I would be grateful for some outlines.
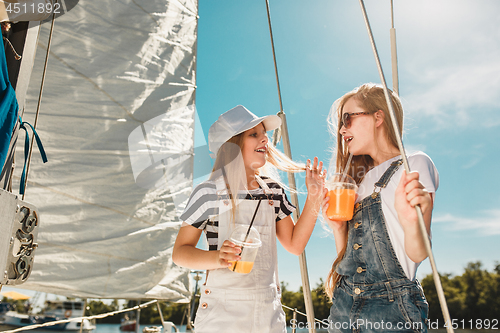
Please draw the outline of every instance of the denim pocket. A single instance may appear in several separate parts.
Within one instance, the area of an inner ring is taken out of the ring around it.
[[[353,305],[353,297],[346,292],[342,287],[341,283],[338,283],[335,289],[333,294],[332,305],[330,309],[330,314],[328,320],[329,325],[328,330],[329,333],[349,332],[353,331],[350,328],[350,313],[352,309]]]
[[[400,295],[398,300],[399,304],[399,308],[405,320],[404,328],[410,331],[421,333],[423,332],[427,332],[426,319],[427,319],[428,305],[424,298],[421,297],[420,293],[411,292],[407,292]]]
[[[428,303],[423,294],[419,293],[414,295],[415,299],[415,304],[420,311],[421,316],[421,320],[423,324],[423,328],[425,329],[420,332],[427,332],[428,318],[428,314],[429,308]]]

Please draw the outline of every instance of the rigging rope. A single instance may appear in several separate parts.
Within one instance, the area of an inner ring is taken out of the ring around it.
[[[273,55],[274,65],[276,76],[277,85],[278,93],[280,108],[280,113],[283,112],[283,108],[282,99],[279,80],[278,72],[277,63],[274,44],[273,34],[272,30],[270,13],[269,0],[266,0],[266,5],[268,22],[269,26],[270,35],[272,50]]]
[[[22,201],[25,197],[25,192],[29,171],[32,153],[33,151],[33,146],[35,139],[35,131],[37,127],[38,120],[43,90],[47,69],[48,62],[51,43],[52,39],[56,13],[54,12],[52,16],[51,27],[50,29],[44,66],[42,74],[42,78],[40,88],[35,118],[33,129],[34,133],[32,138],[28,156],[26,174],[26,181],[22,190]],[[55,0],[54,5],[57,4],[57,0]],[[28,133],[25,134],[28,135]]]
[[[382,85],[383,85],[384,93],[388,106],[390,115],[394,128],[398,145],[406,172],[410,174],[410,169],[403,145],[398,124],[396,120],[391,98],[390,97],[376,46],[364,4],[364,0],[359,0],[368,33],[378,69]],[[451,323],[450,317],[444,293],[439,276],[429,240],[423,218],[423,214],[419,205],[415,206],[415,208],[417,213],[419,226],[420,230],[430,262],[432,268],[434,280],[445,323]],[[447,325],[447,332],[453,332],[452,325]]]
[[[299,314],[303,316],[307,317],[307,314],[303,313],[304,312],[299,311],[295,308],[287,307],[289,306],[282,305],[283,308],[290,310]],[[322,320],[315,318],[314,317],[314,321],[317,322],[318,322],[324,325],[328,325],[329,324],[328,321]]]
[[[283,141],[284,153],[292,160],[292,157],[287,125],[286,116],[283,109],[277,65],[271,22],[269,0],[266,0],[266,5],[269,27],[273,56],[278,92],[280,107],[280,112],[278,112],[278,116],[282,119],[281,134]],[[299,262],[301,274],[305,306],[307,315],[307,319],[310,333],[315,333],[316,331],[314,325],[314,311],[308,274],[306,258],[304,250],[299,257]],[[300,212],[297,193],[293,191],[290,193],[292,204],[297,208],[293,213],[295,221],[299,220]],[[288,177],[289,187],[294,190],[296,189],[295,175],[291,172],[287,172]],[[275,130],[273,137],[273,143],[274,147],[278,143],[280,134],[278,130]]]
[[[284,113],[283,108],[281,92],[278,72],[276,56],[275,51],[273,34],[272,30],[270,12],[269,2],[270,1],[266,0],[266,6],[268,22],[271,43],[272,49],[273,59],[277,86],[279,102],[280,106],[280,110],[278,114],[279,115]],[[273,131],[273,138],[272,142],[275,147],[281,139],[281,127],[278,128]]]
[[[3,40],[10,46],[12,53],[13,51],[14,57],[16,60],[20,60],[22,57],[23,56],[19,55],[12,44],[9,39],[4,36],[3,35]]]
[[[96,319],[101,319],[112,316],[122,313],[134,311],[142,308],[146,308],[156,302],[161,321],[163,324],[164,320],[158,300],[153,300],[130,308],[119,310],[97,315],[89,316],[77,317],[69,319],[47,322],[47,323],[31,325],[22,327],[12,330],[1,331],[4,333],[14,333],[46,327],[54,326],[55,325],[77,321],[84,322],[82,321],[86,319],[90,321]],[[307,317],[307,314],[282,304],[283,308],[293,311],[303,316]],[[320,323],[324,325],[326,321],[315,318],[314,317],[314,321]],[[83,328],[83,325],[80,325],[80,333]],[[85,304],[84,309],[87,308]],[[0,289],[2,287],[0,284]]]
[[[46,323],[27,326],[21,327],[17,329],[5,331],[2,331],[2,333],[13,333],[21,331],[37,329],[37,328],[53,326],[55,325],[77,321],[82,321],[85,319],[91,320],[94,319],[101,319],[106,317],[113,316],[120,313],[127,312],[140,309],[148,306],[154,303],[158,303],[158,300],[154,300],[143,304],[141,304],[131,308],[120,310],[92,316],[74,317],[76,318],[46,322]]]

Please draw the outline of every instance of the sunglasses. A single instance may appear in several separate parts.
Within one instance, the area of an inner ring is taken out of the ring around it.
[[[356,112],[354,113],[346,113],[342,114],[342,118],[340,123],[339,125],[339,129],[343,127],[341,126],[345,126],[346,129],[349,129],[351,126],[351,117],[355,116],[364,115],[368,115],[373,113],[371,112]]]

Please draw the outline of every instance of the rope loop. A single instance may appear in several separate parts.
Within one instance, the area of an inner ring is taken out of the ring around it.
[[[23,129],[26,133],[25,137],[24,158],[25,158],[23,170],[20,182],[20,194],[23,195],[25,191],[26,177],[26,168],[29,154],[30,146],[29,142],[30,142],[27,124],[33,132],[38,148],[42,158],[43,163],[46,163],[48,160],[42,143],[34,127],[30,123],[23,121],[19,116],[20,125],[20,129]]]

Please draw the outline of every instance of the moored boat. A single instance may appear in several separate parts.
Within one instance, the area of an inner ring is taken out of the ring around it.
[[[125,332],[135,331],[136,329],[136,323],[137,323],[135,319],[129,319],[131,320],[126,320],[121,323],[120,326],[120,331],[127,331]]]
[[[74,318],[83,317],[84,311],[84,302],[82,301],[56,300],[46,301],[46,305],[41,314],[22,314],[15,311],[8,311],[4,316],[4,320],[2,324],[8,329],[40,324]],[[80,331],[82,325],[83,325],[82,330],[85,332],[89,332],[95,329],[95,326],[89,320],[85,319],[82,321],[78,320],[43,327],[43,330],[68,331]]]

